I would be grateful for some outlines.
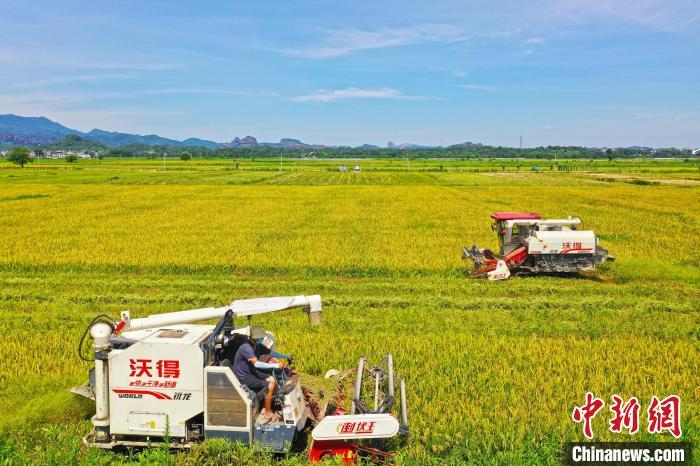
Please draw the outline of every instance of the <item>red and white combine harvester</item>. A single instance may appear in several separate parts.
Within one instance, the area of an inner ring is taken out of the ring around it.
[[[298,308],[306,312],[313,326],[321,322],[321,297],[315,295],[236,300],[226,306],[174,312],[132,319],[128,311],[123,311],[119,321],[104,315],[97,316],[86,329],[79,345],[79,353],[84,360],[95,361],[88,383],[71,391],[95,400],[96,413],[92,418],[93,430],[83,441],[90,446],[106,449],[146,447],[163,442],[170,442],[170,448],[185,449],[208,438],[220,438],[262,447],[277,453],[286,453],[295,445],[301,449],[297,442],[298,434],[314,423],[311,461],[339,455],[348,463],[364,456],[382,460],[392,456],[378,449],[378,441],[407,433],[405,385],[400,379],[402,425],[390,412],[395,405],[393,361],[389,354],[385,368],[369,365],[361,358],[358,371],[330,372],[340,379],[351,374],[357,381],[350,414],[344,415],[341,392],[331,401],[317,399],[304,386],[304,381],[290,369],[273,370],[272,375],[277,379],[272,408],[277,414],[271,422],[257,422],[261,409],[260,394],[253,393],[237,379],[230,364],[238,348],[252,336],[251,318],[256,315]],[[363,398],[363,381],[369,379],[376,388],[374,409],[369,409]],[[84,355],[84,340],[89,336],[92,340],[92,355]],[[273,351],[276,343],[274,335],[268,332],[265,338]],[[235,319],[247,317],[246,325],[236,326]],[[193,324],[218,318],[216,325]],[[335,411],[326,417],[326,410]]]
[[[599,245],[599,240],[591,230],[577,230],[582,223],[579,217],[569,217],[565,219],[542,219],[539,213],[496,212],[490,216],[493,220],[492,229],[497,233],[499,241],[499,250],[498,255],[488,249],[479,249],[476,244],[470,249],[463,247],[463,259],[471,259],[475,265],[470,276],[477,277],[487,276],[490,280],[506,279],[512,274],[565,273],[574,273],[594,270],[597,265],[608,260],[614,260],[607,250]]]

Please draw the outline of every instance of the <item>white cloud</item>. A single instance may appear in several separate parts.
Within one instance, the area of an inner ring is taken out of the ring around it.
[[[538,45],[543,43],[546,41],[541,37],[531,37],[526,40],[526,44],[534,45]]]
[[[482,85],[478,84],[463,84],[458,86],[459,87],[466,89],[472,90],[489,91],[493,91],[497,90],[497,88],[493,86]]]
[[[16,113],[21,112],[25,114],[42,114],[42,110],[68,106],[87,100],[87,96],[72,92],[35,92],[8,93],[0,94],[0,107]],[[31,108],[31,111],[26,110]]]
[[[491,40],[500,39],[507,39],[515,37],[521,34],[523,30],[521,27],[513,29],[493,31],[489,32],[483,32],[478,34],[478,38]]]
[[[11,64],[16,62],[20,60],[22,56],[21,54],[14,50],[2,48],[0,51],[0,64]]]
[[[125,61],[111,62],[89,61],[69,62],[64,64],[69,67],[104,70],[144,71],[168,71],[183,68],[179,65],[167,63],[145,63],[131,62],[126,60]]]
[[[461,29],[448,24],[429,24],[404,28],[387,28],[379,30],[345,29],[327,31],[326,37],[319,45],[299,48],[286,49],[279,51],[286,55],[305,58],[320,59],[335,57],[351,54],[357,51],[431,42],[443,43],[458,42],[468,40],[469,36],[465,35]]]
[[[496,91],[500,92],[525,91],[537,91],[541,90],[541,87],[532,86],[516,85],[511,84],[506,86],[497,86],[477,84],[473,83],[474,84],[463,84],[456,86],[467,90],[484,91]]]
[[[33,68],[50,67],[54,70],[59,69],[72,70],[76,69],[117,72],[129,72],[136,71],[153,72],[177,70],[183,68],[180,64],[161,62],[148,62],[141,58],[125,56],[115,60],[111,59],[106,60],[99,58],[94,60],[89,58],[75,60],[71,57],[67,57],[63,51],[51,50],[52,44],[48,43],[39,49],[29,49],[20,46],[8,47],[4,44],[0,45],[0,64],[8,64],[29,66]],[[21,53],[17,51],[23,49]]]
[[[0,108],[7,113],[14,113],[26,115],[44,115],[48,112],[54,112],[62,114],[73,112],[86,115],[93,111],[97,113],[105,107],[105,102],[110,102],[107,108],[113,108],[114,102],[121,102],[125,100],[138,101],[138,96],[151,95],[166,95],[207,94],[260,97],[274,97],[280,95],[275,92],[259,92],[221,89],[193,88],[166,88],[125,91],[87,91],[83,92],[75,91],[61,91],[38,88],[29,90],[10,90],[0,91]]]
[[[161,136],[176,139],[183,139],[194,135],[185,133],[181,129],[182,121],[187,119],[189,112],[185,110],[162,109],[122,106],[105,109],[97,109],[81,110],[83,109],[47,111],[39,113],[70,128],[86,132],[98,128],[109,131],[117,131],[138,134],[157,134]],[[201,133],[193,136],[204,137]],[[38,115],[36,112],[31,115]]]
[[[91,75],[61,76],[53,76],[38,80],[22,81],[20,80],[11,82],[3,87],[5,90],[10,89],[31,89],[49,87],[75,83],[113,81],[121,80],[138,79],[134,76],[125,74],[111,74]]]
[[[531,55],[537,51],[539,46],[543,45],[545,43],[545,39],[541,37],[531,37],[526,39],[524,43],[525,48],[521,53],[521,55],[526,57]]]
[[[210,94],[229,95],[242,96],[265,97],[272,97],[280,95],[276,92],[271,92],[249,91],[223,89],[211,88],[161,88],[159,89],[149,89],[124,93],[127,95],[131,95],[136,94],[145,95],[190,94]]]
[[[548,14],[557,19],[563,19],[567,21],[580,22],[587,17],[609,18],[638,24],[657,29],[671,31],[690,28],[697,25],[700,15],[700,3],[696,0],[669,0],[660,2],[656,0],[557,0],[550,3]]]
[[[317,90],[309,94],[290,98],[291,101],[304,103],[307,102],[330,102],[338,100],[355,99],[379,99],[402,100],[423,100],[430,99],[430,97],[420,96],[407,96],[397,89],[392,88],[364,89],[353,87],[346,87],[348,88],[334,90],[322,89]]]

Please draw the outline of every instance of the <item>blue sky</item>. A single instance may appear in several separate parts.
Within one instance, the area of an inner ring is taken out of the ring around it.
[[[411,1],[175,1],[3,1],[0,18],[0,112],[32,116],[43,115],[84,132],[96,127],[106,130],[156,134],[179,139],[196,136],[223,142],[250,134],[265,142],[291,136],[309,142],[340,145],[403,143],[446,145],[467,141],[516,146],[522,134],[525,146],[556,144],[599,146],[639,145],[700,147],[700,3],[696,0],[651,0]]]

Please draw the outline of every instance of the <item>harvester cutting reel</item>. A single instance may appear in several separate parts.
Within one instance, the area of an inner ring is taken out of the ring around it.
[[[345,371],[329,370],[325,377],[337,380],[339,395],[335,402],[337,407],[333,414],[323,417],[312,431],[313,441],[309,457],[311,462],[317,462],[336,457],[341,458],[345,464],[354,464],[361,458],[376,462],[393,462],[394,455],[385,451],[391,439],[405,440],[408,435],[406,388],[404,380],[394,374],[393,356],[389,353],[378,366],[363,357],[359,359],[357,368]],[[345,394],[344,386],[348,381],[352,381],[352,396],[349,414],[345,410]],[[398,382],[399,394],[397,401],[395,388]],[[398,419],[391,411],[399,411]]]
[[[473,245],[470,249],[463,247],[462,260],[470,259],[474,262],[474,266],[470,273],[470,277],[481,277],[485,276],[492,280],[506,279],[512,275],[505,260],[496,257],[490,249],[479,249],[477,245]]]

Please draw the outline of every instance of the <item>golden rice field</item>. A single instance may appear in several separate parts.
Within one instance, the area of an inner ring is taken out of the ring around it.
[[[411,433],[408,443],[399,450],[398,463],[559,464],[564,442],[584,439],[580,426],[571,421],[571,412],[589,390],[609,402],[611,395],[636,396],[644,406],[652,396],[681,396],[683,440],[700,442],[700,189],[697,165],[674,161],[610,164],[579,172],[531,171],[534,162],[517,167],[476,161],[364,162],[362,173],[340,173],[332,169],[338,162],[287,161],[280,172],[278,163],[242,161],[236,170],[230,160],[168,161],[165,171],[158,160],[110,160],[67,164],[43,161],[22,170],[0,161],[0,406],[0,463],[156,463],[203,464],[220,462],[257,463],[261,454],[211,443],[189,454],[168,454],[160,450],[139,455],[116,455],[86,450],[79,438],[90,430],[91,406],[64,390],[85,380],[89,366],[74,353],[78,337],[93,315],[129,310],[138,315],[223,304],[242,297],[320,293],[324,301],[324,324],[313,328],[294,311],[258,320],[278,335],[280,349],[295,354],[300,371],[320,375],[330,368],[352,367],[360,355],[377,360],[390,351],[408,384]],[[500,210],[539,211],[548,218],[579,215],[618,260],[584,277],[517,277],[501,283],[466,279],[460,255],[462,245],[496,246],[488,214]],[[593,420],[597,440],[670,440],[669,434],[610,434],[607,411]],[[303,455],[286,458],[288,463],[304,463]]]

